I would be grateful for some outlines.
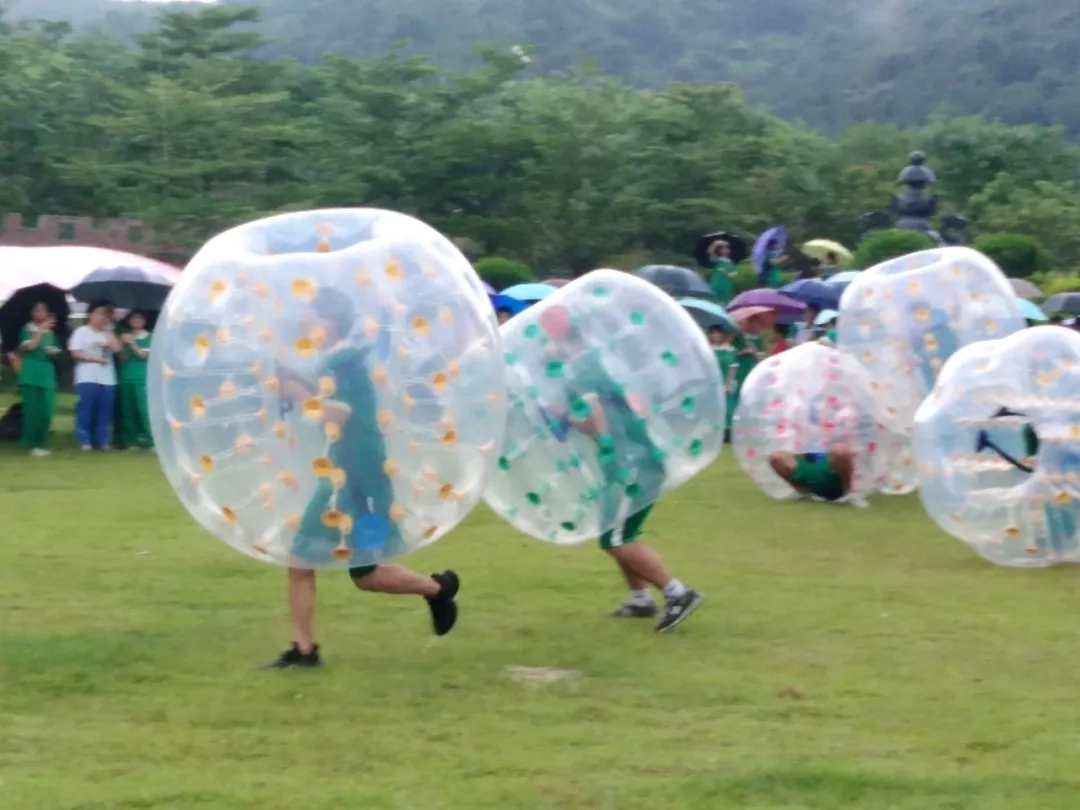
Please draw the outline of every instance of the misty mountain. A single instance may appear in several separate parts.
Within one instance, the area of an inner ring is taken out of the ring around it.
[[[764,104],[778,114],[834,132],[856,121],[871,120],[901,124],[919,123],[936,114],[977,114],[1011,123],[1063,124],[1074,135],[1080,134],[1080,3],[1057,3],[1044,0],[802,0],[319,0],[221,0],[228,5],[259,5],[267,57],[291,56],[309,62],[333,51],[366,58],[380,53],[397,40],[410,40],[412,49],[443,65],[471,65],[478,44],[532,45],[535,71],[546,74],[591,65],[640,86],[658,86],[670,81],[737,82],[752,102]],[[122,36],[151,26],[162,5],[114,0],[8,0],[7,18],[66,19],[78,30],[100,29]]]

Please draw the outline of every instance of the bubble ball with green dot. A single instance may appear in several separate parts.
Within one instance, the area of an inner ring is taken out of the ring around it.
[[[507,367],[508,425],[494,476],[483,496],[490,506],[517,529],[540,540],[563,546],[591,541],[705,469],[722,452],[726,401],[718,365],[699,326],[673,298],[640,278],[619,271],[597,270],[577,279],[507,322],[500,330]]]

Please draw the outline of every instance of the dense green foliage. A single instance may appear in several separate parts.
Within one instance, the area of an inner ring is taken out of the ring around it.
[[[529,265],[538,278],[605,265],[632,266],[652,260],[685,262],[697,235],[719,227],[751,235],[772,224],[785,223],[796,241],[820,236],[854,244],[859,214],[888,206],[897,173],[911,148],[924,148],[938,172],[942,211],[971,213],[982,232],[1018,232],[1034,236],[1046,246],[1051,269],[1071,269],[1080,264],[1080,150],[1059,129],[989,123],[978,118],[936,119],[916,130],[872,123],[850,127],[834,140],[750,106],[730,84],[673,84],[662,90],[637,89],[616,79],[581,71],[547,78],[530,77],[527,55],[513,49],[484,49],[478,66],[465,70],[435,68],[428,60],[393,50],[367,62],[331,55],[310,66],[291,60],[264,60],[252,10],[210,6],[194,14],[166,13],[159,28],[139,33],[133,46],[101,35],[70,37],[60,25],[10,26],[0,45],[0,211],[138,217],[173,241],[191,247],[221,228],[268,212],[319,206],[377,205],[411,212],[470,245],[470,256],[502,256]]]
[[[524,283],[534,280],[534,275],[531,269],[523,263],[500,257],[486,257],[475,262],[475,268],[480,276],[499,290],[505,289],[519,283]]]
[[[858,269],[865,269],[887,260],[932,247],[934,242],[919,232],[892,229],[871,232],[860,244],[854,255],[853,266]]]
[[[312,64],[328,53],[373,59],[396,40],[412,40],[414,51],[428,55],[441,67],[473,66],[475,47],[485,43],[534,45],[533,75],[571,70],[585,61],[637,86],[658,87],[669,81],[738,82],[753,103],[762,103],[783,117],[800,119],[833,134],[857,121],[874,120],[898,124],[920,124],[933,115],[981,115],[1011,123],[1064,124],[1074,135],[1080,133],[1080,4],[1042,0],[893,0],[878,3],[838,0],[531,0],[254,0],[265,14],[261,30],[272,42],[263,52],[270,57],[290,56]],[[110,0],[9,0],[13,15],[72,20],[80,30],[95,25],[123,34],[151,27],[154,5]],[[253,0],[221,0],[233,7]]]
[[[1024,278],[1048,269],[1049,263],[1045,248],[1036,238],[1020,234],[1001,233],[985,235],[976,240],[974,247],[990,257],[1011,277]]]

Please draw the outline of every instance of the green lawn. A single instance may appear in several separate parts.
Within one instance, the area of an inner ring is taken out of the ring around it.
[[[993,569],[930,524],[916,498],[874,499],[871,510],[767,501],[728,458],[661,503],[648,535],[679,576],[708,594],[703,609],[671,636],[656,636],[648,624],[612,621],[601,615],[622,597],[613,565],[593,547],[560,550],[516,535],[484,509],[434,548],[411,561],[424,572],[452,565],[463,575],[460,627],[442,641],[431,637],[422,601],[358,594],[341,574],[324,575],[319,630],[329,666],[323,672],[263,673],[254,668],[283,649],[288,637],[282,573],[242,557],[198,530],[171,495],[152,456],[137,453],[85,456],[68,449],[40,461],[3,447],[0,460],[0,808],[7,810],[111,810],[118,807],[193,810],[443,810],[701,808],[916,810],[1080,807],[1080,703],[1072,673],[1080,670],[1075,569],[1023,572]],[[543,686],[507,679],[511,665],[578,669],[583,677]]]

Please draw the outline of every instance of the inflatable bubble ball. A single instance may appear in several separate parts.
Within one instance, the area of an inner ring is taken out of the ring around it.
[[[196,254],[167,300],[152,341],[148,388],[153,435],[166,476],[185,507],[204,528],[236,549],[264,561],[299,568],[353,567],[389,560],[437,540],[453,528],[478,501],[495,465],[505,426],[505,390],[502,355],[495,318],[481,283],[465,258],[446,238],[418,220],[388,211],[361,209],[314,211],[272,217],[238,227],[211,240]]]
[[[864,271],[846,288],[840,303],[836,345],[854,356],[870,373],[887,427],[903,435],[909,431],[916,409],[932,388],[945,362],[956,350],[976,341],[1001,338],[1021,330],[1027,326],[1010,285],[995,264],[984,255],[967,247],[946,247],[923,251],[891,260]]]
[[[974,344],[960,350],[947,363],[933,391],[917,412],[913,430],[922,501],[931,518],[945,531],[969,544],[979,555],[1000,566],[1042,567],[1064,562],[1080,562],[1080,335],[1068,328],[1041,325],[1000,340]]]
[[[864,497],[881,490],[893,492],[910,491],[913,472],[901,470],[903,442],[880,423],[868,373],[851,356],[832,347],[812,341],[766,359],[753,369],[743,384],[733,426],[733,449],[740,466],[768,496],[778,499],[803,497],[780,473],[790,476],[796,467],[826,462],[835,470],[850,469],[852,495]]]
[[[484,496],[487,503],[517,529],[543,541],[569,546],[595,538],[707,467],[722,450],[726,406],[718,364],[701,330],[684,309],[659,289],[627,273],[599,269],[569,284],[500,327],[507,365],[508,425],[496,473]]]

